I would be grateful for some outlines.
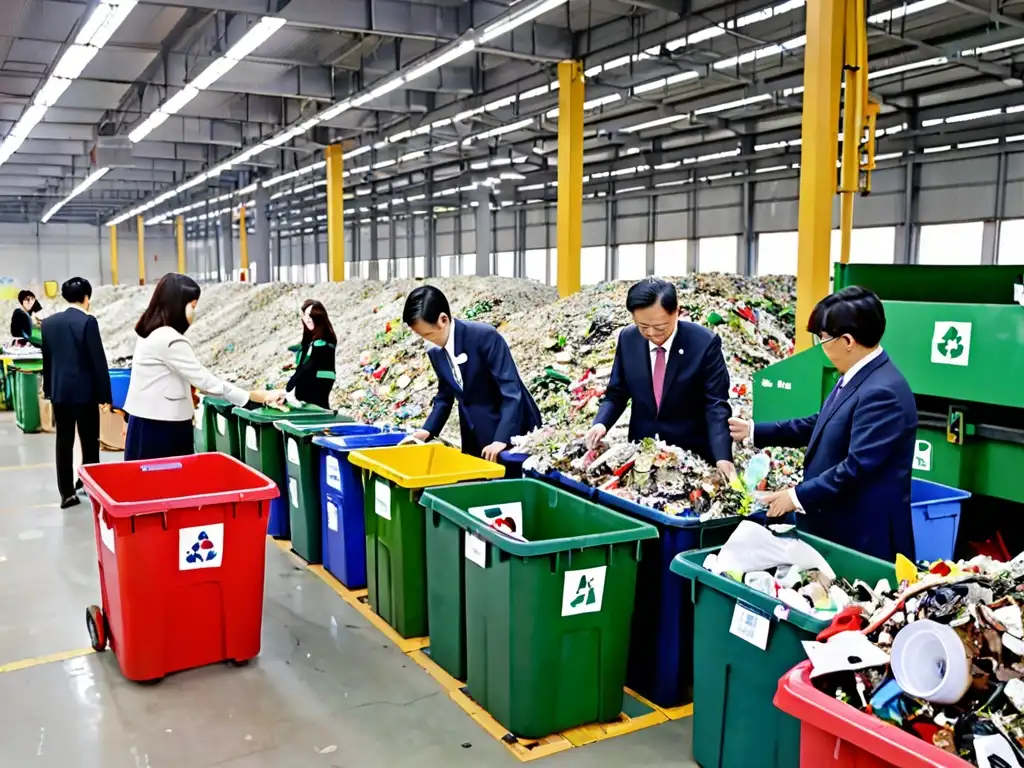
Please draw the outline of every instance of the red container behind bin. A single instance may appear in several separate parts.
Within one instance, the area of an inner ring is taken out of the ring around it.
[[[801,721],[800,768],[971,768],[969,763],[914,736],[880,719],[862,712],[823,693],[814,687],[810,679],[811,662],[803,662],[792,669],[780,680],[774,702],[776,707]]]
[[[93,504],[103,609],[91,607],[86,616],[95,649],[103,650],[109,640],[126,678],[137,681],[156,680],[174,672],[224,661],[243,664],[260,652],[267,525],[270,500],[279,495],[275,483],[234,458],[217,452],[164,460],[100,464],[81,467],[80,476]]]

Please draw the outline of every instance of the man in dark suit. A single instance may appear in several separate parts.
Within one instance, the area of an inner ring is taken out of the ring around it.
[[[627,306],[636,324],[620,331],[610,380],[596,418],[586,438],[589,447],[595,448],[631,403],[629,439],[633,441],[657,437],[668,444],[692,451],[731,477],[735,476],[728,422],[731,412],[729,401],[729,374],[723,357],[721,340],[715,333],[697,324],[680,320],[677,290],[671,282],[648,277],[632,286],[627,295]]]
[[[62,295],[69,307],[44,320],[42,326],[42,342],[44,394],[52,403],[56,429],[56,454],[57,476],[62,510],[78,504],[73,466],[74,441],[76,428],[80,439],[83,465],[99,463],[99,406],[112,402],[110,378],[98,324],[95,318],[88,314],[92,290],[90,283],[85,278],[73,277],[62,285]]]
[[[438,393],[433,402],[433,408],[422,429],[413,434],[420,440],[434,438],[443,430],[454,403],[458,399],[462,449],[464,453],[496,461],[500,453],[509,446],[512,437],[528,433],[542,423],[539,410],[520,377],[507,344],[495,328],[485,324],[452,319],[448,300],[438,288],[429,285],[416,288],[408,296],[403,313],[403,321],[417,334],[434,345],[428,353],[438,379]]]
[[[806,512],[800,528],[865,554],[891,561],[898,552],[914,557],[910,502],[912,465],[917,424],[917,405],[908,383],[880,346],[886,323],[883,305],[876,295],[863,287],[853,286],[826,297],[812,310],[807,329],[842,376],[818,413],[805,418],[755,425],[739,419],[730,419],[730,432],[737,441],[752,439],[757,446],[806,447],[804,481],[794,488],[768,495],[769,516],[779,516],[795,509]]]

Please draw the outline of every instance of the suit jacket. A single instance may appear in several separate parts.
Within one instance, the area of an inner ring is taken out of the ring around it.
[[[727,425],[732,412],[728,401],[730,381],[722,350],[721,340],[715,333],[694,323],[680,320],[672,348],[668,355],[661,407],[657,408],[653,388],[653,375],[649,343],[634,325],[623,329],[619,335],[610,381],[594,423],[611,428],[623,414],[628,403],[632,402],[628,438],[633,441],[657,436],[667,443],[696,453],[709,462],[732,461],[732,442]]]
[[[460,369],[463,385],[459,386],[444,348],[436,347],[429,350],[428,355],[438,378],[439,388],[430,414],[423,427],[434,437],[441,432],[449,418],[454,402],[458,400],[463,453],[479,456],[485,446],[497,441],[510,444],[513,436],[525,434],[542,424],[539,409],[521,379],[507,344],[497,330],[487,324],[455,319],[455,357],[461,361]]]
[[[755,425],[754,438],[758,446],[806,447],[805,480],[796,487],[796,494],[806,513],[799,523],[804,530],[860,552],[891,561],[898,552],[913,558],[914,552],[911,512],[911,474],[917,424],[917,406],[909,384],[884,352],[855,375],[819,413],[802,419]]]
[[[42,324],[42,346],[44,394],[54,405],[87,405],[112,403],[109,373],[97,319],[72,306],[44,320]]]

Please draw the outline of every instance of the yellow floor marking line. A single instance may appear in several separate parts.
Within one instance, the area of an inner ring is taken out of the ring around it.
[[[54,463],[41,463],[39,464],[15,465],[4,465],[0,466],[0,472],[24,470],[37,470],[47,468],[54,468]]]
[[[53,663],[66,661],[94,654],[96,652],[91,648],[82,648],[84,649],[71,650],[23,660],[0,665],[0,674],[19,671]]]
[[[431,659],[423,650],[429,647],[429,638],[403,638],[368,606],[367,589],[351,590],[346,587],[321,565],[310,565],[293,551],[290,541],[271,539],[288,556],[322,581],[351,606],[426,672],[447,692],[452,700],[491,736],[501,743],[521,762],[528,762],[578,747],[605,740],[692,715],[693,708],[690,704],[674,708],[661,708],[627,688],[624,692],[653,711],[634,718],[622,713],[617,721],[610,723],[585,725],[539,739],[518,739],[506,729],[465,692],[465,684],[450,675]]]

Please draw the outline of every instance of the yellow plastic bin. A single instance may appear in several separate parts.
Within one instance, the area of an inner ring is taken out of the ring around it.
[[[506,469],[501,465],[463,454],[456,449],[438,444],[389,447],[350,452],[348,461],[363,469],[368,595],[371,608],[404,637],[421,637],[427,635],[427,584],[425,512],[418,502],[423,489],[467,481],[475,481],[502,478]]]

